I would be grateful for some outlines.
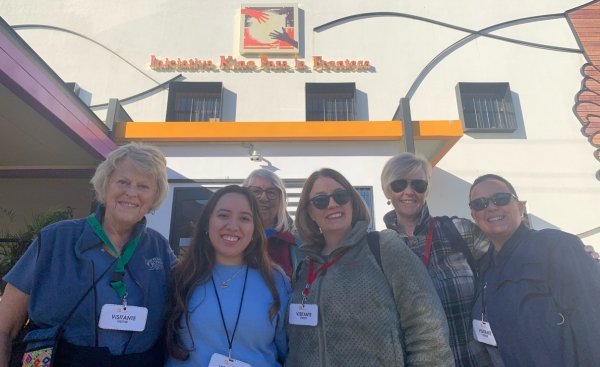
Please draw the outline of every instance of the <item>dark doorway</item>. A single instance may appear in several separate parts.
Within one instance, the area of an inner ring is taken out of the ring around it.
[[[179,255],[181,250],[186,248],[190,244],[194,231],[196,223],[206,203],[214,192],[204,187],[184,187],[182,188],[174,188],[174,196],[173,201],[171,226],[169,240],[175,254]]]

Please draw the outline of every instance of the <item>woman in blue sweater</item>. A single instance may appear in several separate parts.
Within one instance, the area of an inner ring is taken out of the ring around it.
[[[167,366],[281,366],[287,354],[287,339],[283,328],[285,311],[290,291],[289,281],[281,269],[272,266],[266,250],[266,241],[255,196],[246,189],[233,185],[224,188],[215,193],[207,203],[198,221],[193,241],[181,261],[173,271],[171,294],[166,332],[169,355]]]

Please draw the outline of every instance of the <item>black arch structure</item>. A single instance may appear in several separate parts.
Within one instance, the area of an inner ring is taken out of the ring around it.
[[[404,136],[406,150],[410,152],[415,152],[411,123],[410,101],[425,78],[443,59],[464,45],[480,37],[484,37],[528,47],[537,48],[560,52],[577,53],[583,54],[582,49],[577,49],[561,47],[525,41],[507,37],[495,35],[490,33],[497,30],[523,24],[562,18],[567,18],[565,13],[548,14],[521,18],[500,23],[479,30],[475,30],[415,15],[396,12],[370,12],[348,16],[334,20],[313,28],[314,32],[322,32],[334,27],[350,22],[367,18],[380,17],[395,17],[411,19],[433,24],[467,33],[469,34],[449,46],[438,54],[430,61],[425,66],[413,82],[405,96],[400,99],[399,105],[394,114],[392,120],[402,120],[405,132]]]
[[[120,102],[125,102],[133,100],[155,92],[159,89],[167,89],[170,82],[182,78],[181,74],[165,82],[160,82],[156,80],[132,63],[107,46],[89,37],[77,32],[64,28],[49,25],[37,24],[23,24],[11,26],[15,31],[20,30],[39,29],[55,31],[66,33],[82,38],[102,48],[118,58],[134,69],[145,77],[149,79],[156,84],[156,86],[126,98],[120,100]],[[109,103],[107,103],[90,106],[90,108],[95,109],[107,107]]]

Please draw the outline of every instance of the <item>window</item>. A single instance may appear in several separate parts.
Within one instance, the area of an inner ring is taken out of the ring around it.
[[[372,220],[368,227],[368,231],[374,230],[373,229],[374,224],[373,217],[374,216],[373,209],[373,192],[372,187],[355,187],[355,188],[361,197],[364,201],[369,211],[369,214]]]
[[[203,187],[180,187],[174,189],[173,195],[172,216],[169,241],[175,253],[179,254],[181,250],[185,248],[190,244],[194,230],[195,225],[206,203],[213,193],[210,189]]]
[[[220,121],[221,116],[222,96],[222,82],[173,82],[169,84],[169,92],[166,121]]]
[[[484,132],[489,131],[511,132],[517,129],[516,118],[509,83],[458,83],[456,88],[458,99],[460,117],[463,122],[465,131],[480,131]]]
[[[356,120],[355,83],[306,83],[306,121],[352,121]]]

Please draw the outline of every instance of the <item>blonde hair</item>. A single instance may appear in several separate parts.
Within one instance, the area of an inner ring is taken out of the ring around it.
[[[125,159],[129,159],[142,171],[150,175],[156,180],[157,188],[157,192],[153,203],[150,208],[150,212],[156,210],[167,196],[168,188],[168,182],[165,157],[159,149],[153,146],[135,142],[121,146],[109,154],[107,158],[102,162],[97,167],[94,175],[90,181],[94,188],[97,201],[104,205],[106,201],[107,186],[111,176],[120,162]]]
[[[381,185],[384,192],[388,192],[387,187],[394,181],[401,178],[418,169],[422,169],[426,176],[428,182],[430,181],[432,169],[431,165],[427,159],[421,155],[405,152],[392,157],[386,163],[381,174]]]

